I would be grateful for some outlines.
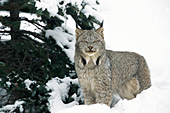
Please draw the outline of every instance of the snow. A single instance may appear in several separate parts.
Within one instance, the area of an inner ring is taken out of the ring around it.
[[[14,110],[18,107],[19,107],[20,112],[23,112],[23,108],[22,104],[26,103],[23,101],[16,101],[15,104],[11,105],[7,105],[1,108],[0,109],[0,113],[5,113],[5,111],[9,113],[13,113]]]
[[[91,7],[92,6],[86,5],[84,9],[82,11],[85,15],[86,17],[90,17],[88,16],[93,15],[97,20],[102,21],[102,18],[99,12],[91,8]],[[97,5],[92,5],[95,7]]]
[[[36,7],[39,9],[43,8],[41,9],[43,10],[47,9],[50,13],[50,16],[55,16],[58,11],[58,7],[57,7],[59,3],[59,0],[49,0],[51,1],[45,0],[41,0],[41,3],[40,1],[36,1]]]
[[[9,82],[6,82],[7,86],[10,87],[11,83],[12,82],[7,81]]]
[[[75,100],[72,102],[68,104],[64,104],[62,100],[65,100],[66,97],[68,97],[68,93],[70,86],[69,88],[71,81],[74,84],[78,84],[78,79],[72,79],[68,77],[64,78],[65,79],[61,79],[57,77],[55,78],[51,79],[53,80],[48,81],[47,85],[47,89],[49,90],[53,90],[52,91],[50,94],[49,103],[49,107],[50,105],[49,109],[51,112],[52,113],[56,113],[54,112],[65,108],[71,107],[75,105],[78,105],[77,98],[77,97],[74,98]]]
[[[77,4],[75,5],[81,9],[82,7],[81,3],[83,2],[87,4],[88,7],[88,5],[92,6],[96,6],[96,1],[94,0],[93,1],[89,0],[50,0],[51,1],[45,0],[41,0],[41,2],[37,1],[36,2],[36,7],[39,9],[45,10],[46,9],[50,12],[50,16],[56,16],[58,11],[58,8],[64,9],[66,4],[70,3],[71,2],[73,4]],[[90,10],[94,12],[95,11],[91,10],[93,8],[88,8],[88,10]],[[63,4],[59,4],[62,2],[63,1]]]
[[[42,27],[37,25],[37,26],[36,28],[36,24],[32,24],[26,21],[27,20],[22,20],[24,21],[21,21],[21,26],[20,26],[22,30],[25,30],[33,32],[39,33],[44,29]],[[36,14],[23,13],[19,13],[21,14],[19,16],[24,18],[25,16],[28,20],[32,20],[32,19],[36,20],[40,19],[38,20],[42,19],[39,17],[38,18]],[[40,24],[40,25],[44,26],[46,25],[42,22],[38,24]]]
[[[130,100],[131,101],[126,100],[122,100],[118,102],[118,103],[115,107],[111,109],[113,113],[144,113],[148,112],[149,113],[169,113],[170,109],[169,107],[170,103],[170,99],[169,94],[170,96],[170,91],[162,90],[154,86],[153,86],[147,90],[144,91],[134,99]]]
[[[3,34],[5,35],[0,35],[0,40],[10,40],[11,38],[11,36],[6,33]],[[6,11],[0,11],[0,15],[5,16],[9,16],[9,13]],[[3,31],[8,30],[6,31],[10,30],[10,28],[6,28],[1,30]],[[3,26],[1,22],[0,24],[0,28]],[[4,0],[4,1],[5,1],[6,0]]]
[[[21,22],[20,29],[23,30],[34,32],[39,33],[44,29],[41,27],[42,26],[46,26],[45,25],[43,22],[39,22],[37,23],[41,25],[40,27],[39,25],[32,24],[26,21],[27,20],[22,20]],[[23,18],[25,18],[25,17],[29,20],[33,20],[31,19],[37,20],[42,18],[38,17],[37,16],[36,14],[32,14],[20,12],[19,16]],[[11,38],[12,37],[8,34],[4,35],[0,35],[0,40],[3,40],[1,41],[6,40],[10,40]],[[10,16],[9,12],[7,11],[0,11],[0,15],[5,16]],[[1,30],[8,31],[11,29],[9,27],[6,28]],[[41,42],[41,41],[36,38],[32,36],[32,38]],[[0,22],[0,27],[1,27],[3,26]]]
[[[70,18],[69,21],[64,20],[66,21],[64,25],[63,23],[61,27],[56,27],[56,28],[52,30],[48,29],[50,30],[46,30],[46,37],[52,36],[56,41],[56,43],[60,46],[70,59],[73,63],[74,61],[74,56],[75,44],[75,40],[74,36],[75,34],[73,28],[72,30],[70,26],[73,25],[75,26],[75,21],[74,23],[70,16],[67,17]],[[68,33],[65,32],[66,29]]]
[[[27,78],[24,82],[26,86],[27,89],[30,90],[31,90],[30,87],[31,84],[36,83],[36,81],[32,81],[28,79]]]
[[[0,5],[2,5],[9,0],[1,0],[0,3]]]
[[[109,113],[169,113],[170,111],[170,106],[169,108],[170,103],[170,99],[169,94],[170,96],[170,91],[168,91],[162,90],[154,86],[153,86],[147,90],[143,91],[141,94],[137,95],[137,97],[136,98],[129,101],[130,100],[120,100],[116,105],[116,106],[110,109],[110,107],[106,105],[97,104],[91,105],[81,105],[72,107],[55,112],[53,113],[68,113],[66,112],[73,113]]]
[[[71,108],[65,109],[55,113],[111,113],[111,112],[110,108],[106,105],[96,104],[92,105],[89,105],[91,106],[85,105],[83,105],[75,106]]]

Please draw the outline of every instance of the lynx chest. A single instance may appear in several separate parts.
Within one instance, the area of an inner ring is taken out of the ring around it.
[[[79,74],[78,75],[79,80],[80,84],[83,89],[91,92],[92,91],[93,91],[97,81],[97,77],[98,73],[97,74],[97,69],[96,68],[92,70],[91,69],[87,69],[81,70]]]

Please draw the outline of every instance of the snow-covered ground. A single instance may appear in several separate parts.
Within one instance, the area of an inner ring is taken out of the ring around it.
[[[100,5],[96,7],[98,10],[99,14],[104,21],[104,31],[105,39],[107,46],[107,48],[112,50],[119,51],[131,51],[139,53],[145,57],[149,66],[151,74],[152,87],[144,91],[140,94],[134,99],[130,100],[122,100],[117,103],[115,107],[110,109],[108,106],[99,104],[87,106],[88,105],[78,105],[57,111],[53,113],[67,113],[65,112],[74,113],[170,113],[170,52],[170,0],[99,0]],[[55,106],[58,107],[57,103]]]

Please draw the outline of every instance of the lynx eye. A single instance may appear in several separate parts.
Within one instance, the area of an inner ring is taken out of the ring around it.
[[[88,41],[83,41],[86,43],[88,43]]]
[[[101,42],[99,40],[95,40],[95,41],[92,42],[94,43]]]

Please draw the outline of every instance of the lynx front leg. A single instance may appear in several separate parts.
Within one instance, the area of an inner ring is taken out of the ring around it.
[[[87,105],[95,104],[96,102],[95,103],[95,98],[93,94],[89,92],[84,92],[84,104]]]
[[[108,80],[102,80],[104,79],[98,81],[98,85],[97,86],[99,87],[96,87],[96,96],[95,94],[96,99],[96,103],[107,104],[105,105],[111,106],[112,97],[112,93],[111,88],[109,83],[111,82]]]
[[[97,94],[96,99],[96,103],[105,104],[109,106],[111,106],[111,97],[110,93],[111,93],[110,91],[108,95],[106,92],[99,92],[101,93]]]
[[[111,97],[112,97],[111,94],[111,90],[109,89],[107,90],[101,90],[96,92],[96,103],[105,104],[109,106],[111,106],[111,100],[112,102]],[[103,88],[102,87],[102,89],[103,89]]]

